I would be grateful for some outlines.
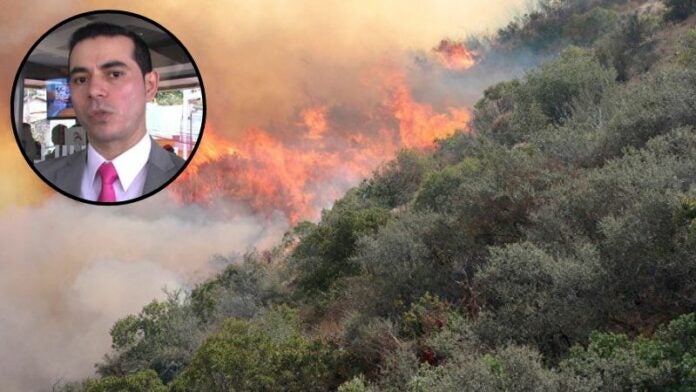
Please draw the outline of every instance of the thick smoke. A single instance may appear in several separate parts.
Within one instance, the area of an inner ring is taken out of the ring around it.
[[[247,129],[257,127],[265,129],[284,124],[303,108],[318,104],[348,106],[366,112],[382,99],[379,87],[370,77],[376,69],[383,69],[386,63],[400,67],[407,65],[413,52],[430,49],[446,36],[457,39],[505,24],[526,1],[514,0],[495,2],[445,0],[408,4],[398,1],[375,2],[364,0],[348,2],[334,1],[320,5],[292,3],[279,7],[275,1],[241,2],[195,7],[182,13],[179,6],[157,6],[157,21],[166,26],[172,26],[172,31],[182,39],[198,62],[205,82],[217,88],[208,88],[209,114],[216,131],[231,139],[242,136]]]
[[[163,289],[187,288],[221,266],[209,264],[213,253],[225,255],[239,254],[255,246],[267,247],[279,238],[288,226],[283,219],[259,221],[250,216],[229,221],[219,220],[197,207],[182,207],[175,204],[166,193],[161,193],[136,206],[111,208],[88,208],[62,196],[53,197],[37,207],[9,207],[0,218],[0,235],[4,244],[0,258],[0,338],[3,348],[0,358],[0,378],[3,382],[3,390],[29,390],[47,386],[59,378],[71,379],[89,374],[93,364],[109,349],[109,329],[118,318],[137,311],[152,299],[164,297]]]

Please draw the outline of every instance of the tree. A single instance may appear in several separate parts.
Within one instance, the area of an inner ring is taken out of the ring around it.
[[[665,19],[669,21],[681,21],[688,18],[692,14],[696,11],[696,0],[663,0],[666,7],[666,11],[664,15]]]
[[[342,384],[338,387],[337,392],[370,392],[375,390],[368,384],[367,385],[363,376],[359,376],[354,378],[353,379]]]
[[[543,156],[531,145],[508,149],[491,143],[481,150],[481,155],[473,159],[467,159],[455,168],[457,178],[443,170],[442,175],[450,177],[453,184],[449,184],[433,176],[423,187],[416,201],[416,208],[432,208],[436,211],[442,211],[449,229],[459,237],[463,247],[468,248],[467,257],[471,262],[488,246],[514,242],[522,238],[524,228],[529,222],[529,214],[544,202],[544,191],[554,180],[558,174],[546,169]],[[456,245],[457,241],[445,232],[439,230],[438,234]],[[427,197],[438,192],[444,192],[432,200]],[[435,206],[432,201],[443,201],[441,205]],[[463,253],[464,249],[457,247],[455,252]],[[477,249],[469,248],[472,242]]]
[[[156,95],[155,100],[158,104],[164,106],[179,105],[183,104],[183,92],[180,90],[166,90],[162,91],[158,91]]]
[[[520,80],[513,80],[498,83],[488,88],[484,91],[483,96],[474,106],[474,126],[477,131],[490,134],[492,139],[507,145],[511,145],[521,140],[523,135],[510,124],[512,115],[516,108],[519,98]],[[540,121],[545,121],[545,119],[540,119]]]
[[[486,90],[484,98],[477,102],[474,123],[478,131],[499,143],[509,146],[530,140],[531,136],[537,134],[550,126],[562,124],[572,113],[572,107],[577,100],[583,99],[594,104],[599,103],[605,91],[614,85],[615,72],[602,66],[591,50],[571,47],[563,51],[558,58],[543,65],[537,70],[529,72],[523,81],[502,82]]]
[[[473,157],[469,157],[459,164],[445,167],[441,170],[432,172],[424,181],[414,201],[414,208],[417,210],[430,210],[438,212],[451,212],[453,206],[451,198],[455,195],[460,185],[467,180],[467,177],[472,177],[481,172],[481,164],[479,160]]]
[[[374,177],[364,186],[363,193],[363,197],[375,200],[381,206],[388,208],[394,208],[402,205],[410,201],[413,195],[418,189],[422,180],[430,169],[431,163],[427,157],[413,150],[402,150],[398,154],[395,160],[390,161],[385,167],[375,173]]]
[[[251,319],[265,305],[279,302],[284,292],[279,276],[281,269],[271,265],[267,262],[262,260],[260,255],[255,252],[248,252],[240,260],[218,257],[217,262],[227,264],[226,268],[213,279],[197,285],[190,294],[190,301],[191,309],[203,325],[210,325],[231,317],[243,319]]]
[[[150,369],[140,371],[136,373],[129,374],[122,377],[110,376],[105,377],[99,380],[88,380],[84,382],[81,390],[84,392],[113,392],[117,391],[122,392],[166,392],[168,389],[162,382],[155,371]]]
[[[617,81],[626,81],[636,74],[646,72],[658,58],[655,49],[655,39],[653,38],[657,25],[655,18],[634,13],[625,18],[620,22],[615,30],[599,39],[595,45],[598,57],[603,65],[615,68]]]
[[[601,36],[610,32],[615,26],[619,20],[620,16],[618,12],[602,7],[595,7],[585,13],[575,13],[570,17],[568,22],[564,27],[564,35],[568,36],[577,45],[586,47],[591,45]]]
[[[539,353],[527,347],[508,345],[491,353],[482,354],[474,352],[469,352],[442,366],[433,367],[427,364],[423,364],[416,375],[409,380],[407,387],[409,391],[467,391],[475,392],[514,391],[543,391],[558,390],[558,377],[553,371],[544,368]]]
[[[491,257],[476,275],[476,284],[479,289],[483,312],[474,328],[481,339],[495,346],[510,341],[520,344],[536,346],[549,360],[560,358],[576,342],[582,341],[591,331],[601,325],[603,320],[602,312],[596,308],[600,298],[598,282],[603,281],[597,250],[588,245],[578,247],[575,256],[554,257],[531,243],[518,243],[491,249]]]
[[[363,236],[376,232],[389,218],[389,213],[382,208],[374,207],[363,209],[352,209],[350,205],[346,206],[338,202],[332,211],[324,215],[322,220],[310,233],[303,237],[292,255],[296,267],[297,275],[296,281],[299,292],[308,297],[313,297],[319,294],[328,292],[331,287],[337,280],[358,274],[360,266],[352,259],[358,240]]]
[[[104,376],[122,376],[146,369],[153,369],[165,383],[171,381],[188,363],[203,339],[205,329],[200,327],[197,319],[189,307],[180,302],[180,293],[173,293],[165,302],[154,301],[144,307],[138,315],[130,315],[117,321],[110,331],[112,338],[112,347],[114,354],[105,356],[104,362],[97,364],[98,373]]]
[[[693,67],[696,63],[696,29],[691,29],[684,34],[680,39],[678,43],[678,47],[676,55],[679,64],[685,67]]]
[[[452,258],[439,256],[436,248],[430,240],[437,241],[437,236],[431,235],[439,230],[440,223],[438,215],[433,213],[413,213],[407,212],[390,221],[375,236],[365,237],[360,241],[355,260],[361,266],[366,280],[363,284],[371,286],[373,296],[367,303],[370,309],[364,309],[368,313],[382,316],[400,314],[408,308],[412,302],[429,292],[445,298],[451,298],[458,294],[458,281],[461,277]]]
[[[574,100],[585,94],[591,97],[593,102],[598,103],[607,87],[612,85],[613,72],[604,68],[589,50],[573,47],[569,47],[562,52],[556,60],[545,64],[537,71],[530,72],[526,77],[527,82],[521,92],[521,97],[523,102],[529,101],[538,103],[543,114],[552,122],[558,124],[570,114],[570,108]]]
[[[280,306],[252,322],[238,319],[229,319],[222,324],[217,332],[207,338],[187,368],[172,383],[172,391],[204,390],[213,392],[234,390],[247,391],[321,391],[336,386],[332,373],[335,355],[329,347],[317,341],[306,338],[300,333],[296,312]]]
[[[696,170],[696,139],[690,128],[680,128],[648,141],[644,149],[628,149],[625,156],[611,161],[599,168],[579,173],[572,179],[552,190],[548,196],[549,203],[535,212],[527,233],[529,240],[559,255],[573,255],[573,244],[590,243],[598,250],[602,274],[597,284],[604,297],[600,307],[605,310],[608,322],[616,329],[635,333],[652,330],[659,323],[678,314],[694,309],[694,260],[690,230],[691,221],[686,213],[696,179],[693,174]]]
[[[640,337],[631,341],[627,335],[608,332],[604,333],[594,332],[587,347],[577,346],[572,349],[569,358],[563,361],[560,366],[563,383],[566,389],[583,391],[598,390],[646,390],[691,391],[696,387],[696,325],[694,313],[679,316],[668,325],[660,327],[652,338]]]

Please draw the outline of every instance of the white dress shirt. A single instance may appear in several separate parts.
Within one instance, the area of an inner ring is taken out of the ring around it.
[[[147,173],[146,166],[149,156],[151,148],[151,138],[146,134],[139,142],[132,147],[115,158],[111,161],[115,168],[118,175],[118,180],[113,184],[115,192],[116,201],[122,201],[136,198],[142,195]],[[82,198],[93,201],[97,201],[101,190],[101,179],[97,172],[102,163],[106,161],[89,143],[87,150],[87,165],[82,177],[81,186]]]

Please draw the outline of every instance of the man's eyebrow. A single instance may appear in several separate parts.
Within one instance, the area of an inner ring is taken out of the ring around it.
[[[127,64],[121,61],[115,60],[113,60],[100,65],[99,69],[107,69],[117,67],[123,67],[128,68]]]
[[[121,61],[115,60],[111,61],[109,61],[100,65],[99,68],[103,70],[118,67],[123,67],[128,68],[127,64]],[[87,68],[77,66],[70,70],[69,74],[72,76],[73,74],[78,73],[88,73],[88,72]]]
[[[73,74],[80,73],[86,73],[88,72],[86,68],[82,67],[75,67],[71,69],[69,73],[71,77]]]

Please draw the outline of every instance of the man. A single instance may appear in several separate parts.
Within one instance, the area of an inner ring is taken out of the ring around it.
[[[45,178],[63,191],[86,200],[110,203],[130,200],[156,191],[178,173],[184,164],[184,160],[166,151],[150,138],[146,129],[146,103],[154,98],[158,88],[159,76],[152,68],[150,55],[146,44],[139,36],[119,26],[105,23],[93,23],[77,30],[70,39],[69,68],[72,101],[78,120],[87,132],[88,148],[69,156],[37,164],[36,168]]]
[[[26,123],[22,123],[22,130],[20,136],[20,141],[26,155],[31,160],[39,159],[41,151],[40,143],[37,148],[37,143],[33,136],[30,124]]]

